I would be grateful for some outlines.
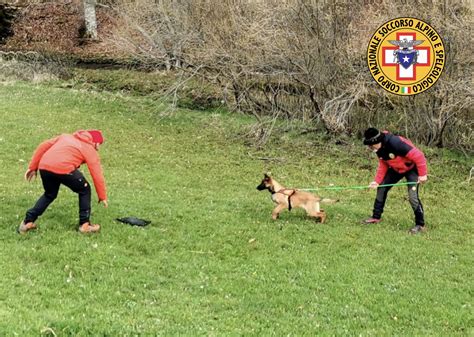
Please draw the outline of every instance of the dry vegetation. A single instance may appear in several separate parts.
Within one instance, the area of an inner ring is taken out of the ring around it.
[[[105,55],[127,55],[135,60],[182,72],[186,76],[199,76],[220,87],[227,105],[237,111],[254,115],[258,123],[254,133],[259,142],[264,142],[275,119],[303,120],[308,130],[323,130],[332,135],[359,135],[368,124],[400,132],[417,141],[432,146],[456,148],[466,152],[474,152],[472,75],[473,57],[470,41],[472,30],[472,9],[469,2],[464,0],[445,0],[415,1],[410,5],[403,1],[375,0],[354,1],[338,0],[329,1],[317,0],[249,0],[245,1],[173,0],[166,1],[156,0],[103,0],[98,7],[99,41],[90,46],[78,45],[79,37],[70,37],[77,44],[67,47],[76,53],[92,48],[102,49]],[[380,89],[372,79],[366,67],[366,49],[369,38],[380,24],[393,18],[403,16],[417,17],[430,23],[444,39],[448,59],[443,75],[434,87],[422,94],[408,98],[395,96]],[[72,18],[66,22],[74,22],[78,9],[66,6]],[[23,27],[17,35],[29,34],[28,27]],[[43,39],[46,46],[58,38],[53,36],[49,39]],[[50,20],[60,20],[53,15]]]
[[[473,134],[472,49],[469,42],[472,30],[472,12],[468,1],[417,1],[410,7],[403,1],[310,1],[306,0],[226,1],[219,2],[204,0],[182,1],[118,1],[108,3],[124,21],[114,33],[113,40],[138,58],[158,60],[169,68],[174,67],[192,74],[196,73],[221,86],[226,94],[227,103],[235,109],[254,115],[261,124],[258,135],[263,137],[269,133],[262,131],[270,125],[268,118],[302,119],[309,129],[321,127],[331,134],[359,134],[368,124],[391,128],[427,145],[456,147],[468,151],[473,151]],[[376,86],[365,67],[366,47],[371,34],[381,23],[398,16],[420,17],[437,28],[445,43],[448,59],[444,74],[437,84],[426,93],[408,98],[391,95]]]

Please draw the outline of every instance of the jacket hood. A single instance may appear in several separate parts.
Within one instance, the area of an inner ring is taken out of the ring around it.
[[[75,132],[74,131],[73,136],[84,142],[94,145],[92,136],[88,131],[84,130],[79,130]]]

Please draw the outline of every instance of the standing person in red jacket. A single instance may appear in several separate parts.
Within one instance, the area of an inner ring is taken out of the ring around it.
[[[410,231],[411,234],[416,234],[425,230],[425,227],[423,207],[418,194],[418,184],[423,183],[427,181],[427,168],[426,159],[423,153],[418,149],[408,140],[400,136],[394,135],[386,131],[381,132],[374,128],[369,128],[365,131],[363,143],[379,156],[379,162],[378,167],[374,181],[369,184],[369,188],[377,190],[372,217],[362,221],[366,224],[379,223],[383,212],[386,199],[391,186],[378,187],[380,185],[395,184],[404,177],[409,182],[415,183],[408,185],[408,194],[410,203],[415,215],[415,225]]]
[[[91,203],[91,189],[90,185],[78,168],[84,163],[86,163],[93,180],[99,200],[106,207],[108,207],[105,182],[98,152],[99,147],[104,141],[101,131],[97,130],[81,130],[71,134],[63,134],[59,136],[45,141],[38,146],[34,153],[24,178],[29,181],[36,176],[39,169],[44,189],[44,193],[32,208],[27,211],[25,217],[17,231],[22,234],[37,227],[34,222],[56,198],[61,184],[65,185],[79,195],[79,231],[83,233],[98,232],[100,229],[100,225],[90,223]]]

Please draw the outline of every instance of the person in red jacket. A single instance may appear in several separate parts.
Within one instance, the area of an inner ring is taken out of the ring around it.
[[[83,233],[98,232],[101,225],[90,223],[91,203],[91,186],[79,169],[82,164],[86,163],[93,180],[99,201],[104,207],[108,207],[105,182],[98,152],[99,146],[105,141],[100,130],[81,130],[71,134],[63,134],[43,142],[36,148],[24,178],[29,181],[36,176],[38,169],[41,176],[44,192],[33,207],[27,211],[24,219],[18,228],[18,232],[22,234],[38,227],[34,222],[47,208],[56,198],[61,184],[65,185],[79,196],[79,231]]]
[[[427,168],[426,159],[423,153],[408,140],[403,137],[394,135],[386,131],[381,132],[374,128],[369,128],[365,131],[363,143],[376,153],[379,159],[379,163],[374,181],[369,184],[369,188],[377,190],[372,216],[362,222],[366,224],[379,223],[383,212],[386,199],[391,186],[385,186],[379,187],[379,185],[388,185],[396,183],[405,177],[407,181],[413,183],[408,185],[408,194],[410,203],[415,215],[415,225],[409,232],[415,234],[425,230],[424,212],[423,207],[418,194],[418,184],[423,183],[427,181]]]

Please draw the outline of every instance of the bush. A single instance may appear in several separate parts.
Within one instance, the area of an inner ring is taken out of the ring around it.
[[[34,52],[0,52],[0,66],[2,70],[0,73],[0,81],[19,80],[38,82],[61,79],[67,79],[72,75],[67,60],[52,56],[44,55]]]

